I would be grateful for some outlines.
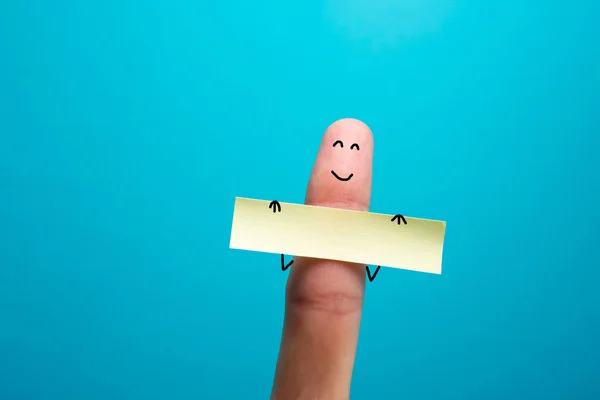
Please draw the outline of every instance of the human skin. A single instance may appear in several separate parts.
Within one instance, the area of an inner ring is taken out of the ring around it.
[[[278,400],[298,399],[329,400],[348,399],[358,339],[365,288],[365,265],[337,261],[295,257],[287,283],[284,324],[271,399]],[[305,203],[311,205],[368,211],[370,205],[372,178],[373,138],[371,131],[364,123],[354,119],[342,119],[332,124],[325,132],[311,174],[307,189]],[[333,144],[339,140],[343,143],[343,148],[339,143]]]

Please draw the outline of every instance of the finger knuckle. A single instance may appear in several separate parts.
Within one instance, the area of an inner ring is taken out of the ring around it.
[[[361,311],[363,303],[363,296],[358,294],[351,293],[344,291],[327,291],[319,292],[313,291],[309,292],[305,291],[293,291],[287,293],[287,301],[288,307],[298,310],[304,310],[321,312],[335,316],[342,316],[356,313]]]

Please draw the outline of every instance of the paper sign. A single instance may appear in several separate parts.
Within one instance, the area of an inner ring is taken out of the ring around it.
[[[392,221],[393,215],[357,211],[280,202],[280,207],[274,213],[269,201],[241,198],[236,198],[235,202],[230,244],[230,248],[271,253],[344,261],[375,266],[389,267],[436,274],[441,274],[443,245],[446,223],[442,221],[405,217],[406,224]]]

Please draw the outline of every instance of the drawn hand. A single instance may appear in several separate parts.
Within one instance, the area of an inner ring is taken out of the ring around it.
[[[391,221],[393,222],[393,221],[397,220],[398,225],[400,225],[402,221],[406,226],[407,223],[404,217],[400,214],[396,214],[392,219]]]
[[[273,211],[274,212],[272,213],[281,212],[281,207],[280,203],[276,200],[273,200],[269,205],[269,209],[272,209]]]
[[[337,261],[296,257],[288,277],[283,330],[271,399],[348,399],[361,319],[366,280],[365,264],[356,264]],[[317,156],[307,190],[305,203],[309,205],[337,207],[363,211],[369,211],[371,188],[373,138],[369,128],[360,121],[345,119],[337,122],[330,126],[325,134]],[[340,180],[331,174],[332,169],[342,176],[353,174],[351,180]],[[345,145],[332,146],[338,140],[343,141]],[[282,256],[282,269],[286,267]]]

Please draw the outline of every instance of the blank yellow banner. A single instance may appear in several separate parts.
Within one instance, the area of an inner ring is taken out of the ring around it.
[[[441,221],[405,217],[407,224],[392,221],[393,215],[339,209],[280,202],[281,211],[275,212],[269,206],[271,201],[242,198],[236,198],[235,202],[230,244],[230,248],[271,253],[344,261],[376,266],[389,267],[437,274],[441,274],[443,245],[446,223]]]

